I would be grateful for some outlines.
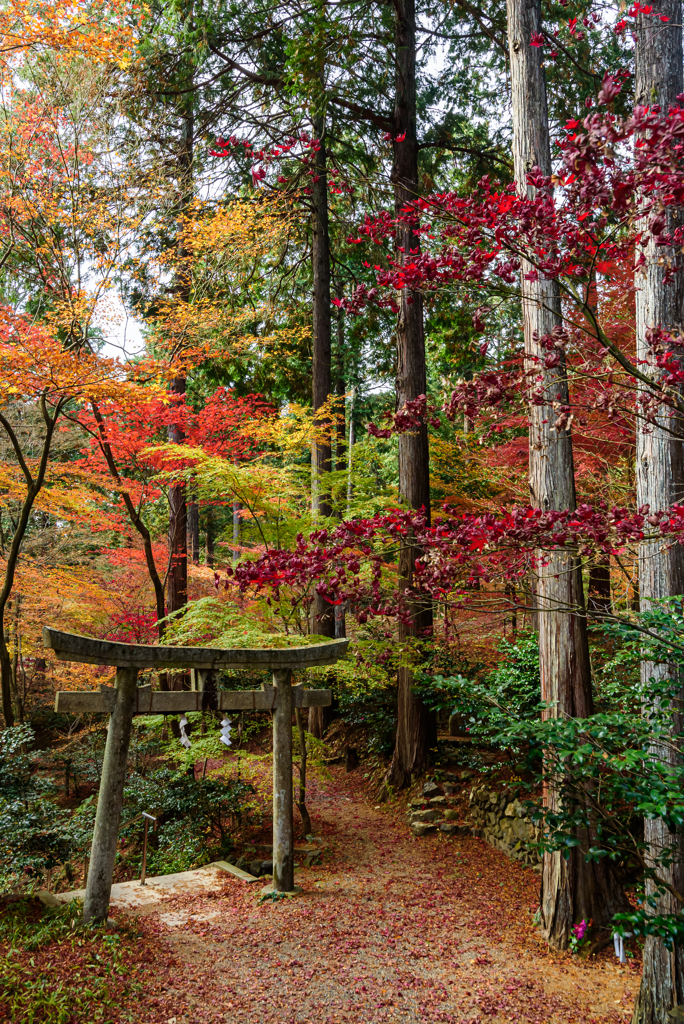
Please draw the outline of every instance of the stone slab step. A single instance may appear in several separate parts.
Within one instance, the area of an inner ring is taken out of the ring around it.
[[[260,880],[225,861],[217,861],[197,869],[168,875],[148,877],[145,885],[141,886],[139,879],[113,884],[111,891],[111,904],[134,907],[157,903],[166,896],[173,896],[189,892],[214,889],[225,880],[225,873],[229,873],[244,882],[252,883]],[[60,904],[66,904],[75,899],[83,901],[85,897],[85,889],[78,889],[70,892],[38,894],[42,901],[53,906],[57,904],[43,899],[43,895]]]

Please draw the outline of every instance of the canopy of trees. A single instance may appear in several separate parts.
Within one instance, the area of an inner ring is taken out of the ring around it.
[[[58,741],[78,726],[53,715],[53,693],[108,679],[103,668],[72,673],[42,649],[43,624],[122,641],[261,645],[312,636],[352,638],[351,658],[326,674],[336,705],[309,711],[310,742],[323,739],[333,717],[372,707],[386,798],[409,786],[429,768],[446,713],[464,716],[481,741],[525,758],[543,837],[540,931],[553,948],[567,949],[580,922],[591,921],[597,946],[621,928],[644,938],[644,973],[635,1024],[654,1024],[684,1001],[684,813],[680,697],[684,579],[684,99],[681,0],[631,6],[509,0],[487,6],[362,0],[337,5],[270,0],[225,3],[74,0],[53,4],[6,0],[0,12],[0,666],[3,729],[34,727]],[[188,688],[190,679],[168,673],[154,680],[161,689]],[[533,662],[509,684],[512,649]],[[27,734],[14,733],[6,749],[26,755]]]

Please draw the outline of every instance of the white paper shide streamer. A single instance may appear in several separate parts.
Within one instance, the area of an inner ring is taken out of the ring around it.
[[[187,750],[191,745],[190,740],[186,732],[186,727],[188,726],[188,722],[187,718],[185,714],[183,714],[179,721],[180,733],[180,742]]]
[[[230,735],[231,731],[231,721],[225,717],[221,722],[221,734],[220,741],[227,746],[231,745]]]
[[[632,933],[625,933],[624,936],[614,932],[613,939],[614,937],[614,944],[615,954],[623,965],[626,961],[626,958],[624,948],[624,939],[632,937]]]

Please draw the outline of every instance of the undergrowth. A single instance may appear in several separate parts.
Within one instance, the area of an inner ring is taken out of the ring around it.
[[[135,1020],[134,1012],[127,1013],[121,1001],[141,991],[142,985],[130,979],[129,946],[136,937],[133,929],[126,929],[120,934],[112,934],[82,923],[82,907],[76,902],[57,908],[45,907],[35,899],[26,898],[0,906],[0,1020],[25,1024],[79,1024],[94,1021],[104,1024]]]

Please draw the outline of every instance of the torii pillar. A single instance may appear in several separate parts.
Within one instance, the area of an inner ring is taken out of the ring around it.
[[[231,649],[137,645],[93,639],[44,627],[43,644],[55,652],[59,660],[117,667],[115,688],[101,685],[99,692],[61,691],[56,694],[55,710],[63,712],[110,712],[110,716],[97,809],[84,907],[84,920],[102,923],[107,920],[133,716],[137,714],[167,714],[204,710],[273,710],[273,837],[274,891],[291,892],[294,888],[294,841],[292,759],[292,714],[295,707],[328,706],[332,698],[330,690],[306,690],[300,685],[292,687],[292,670],[335,663],[347,650],[347,640],[294,648],[268,649]],[[137,686],[138,671],[148,669],[196,669],[201,688],[196,691],[152,691],[151,686]],[[274,686],[255,691],[217,691],[211,674],[218,669],[256,669],[272,670]]]

